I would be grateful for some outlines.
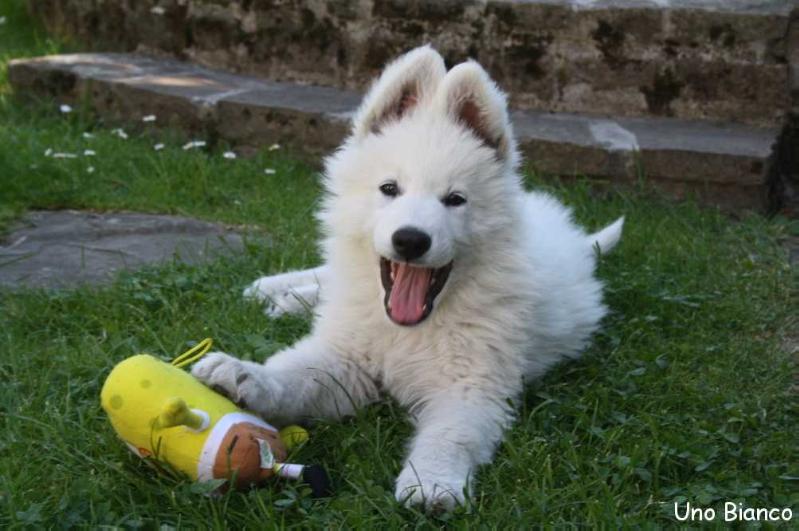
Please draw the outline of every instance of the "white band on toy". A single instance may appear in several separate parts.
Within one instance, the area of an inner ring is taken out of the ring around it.
[[[216,423],[204,444],[199,460],[197,471],[198,481],[208,481],[214,478],[213,470],[218,450],[228,431],[233,425],[246,422],[263,428],[272,431],[277,431],[275,428],[261,419],[253,415],[241,412],[234,412],[222,416]]]
[[[283,464],[278,464],[277,474],[281,477],[292,479],[300,479],[302,476],[302,472],[305,465],[294,464],[290,464],[287,463]]]

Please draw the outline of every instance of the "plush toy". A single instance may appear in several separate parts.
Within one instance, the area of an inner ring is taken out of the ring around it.
[[[199,359],[210,349],[211,339],[206,339],[168,364],[148,354],[139,354],[120,362],[107,377],[101,392],[101,403],[118,435],[136,455],[165,462],[196,480],[228,479],[239,489],[261,484],[274,476],[303,480],[311,486],[314,496],[326,496],[329,492],[329,482],[323,467],[284,463],[289,448],[307,440],[307,432],[296,426],[286,428],[280,432],[257,416],[243,411],[229,400],[206,387],[181,368]]]

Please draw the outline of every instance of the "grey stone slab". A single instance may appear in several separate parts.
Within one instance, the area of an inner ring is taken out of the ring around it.
[[[208,130],[217,122],[216,110],[220,102],[227,104],[226,109],[268,109],[320,116],[344,124],[356,107],[361,96],[353,91],[293,83],[281,83],[223,72],[165,58],[154,58],[137,54],[115,53],[84,53],[59,55],[12,61],[8,69],[11,82],[19,93],[36,93],[59,97],[62,101],[75,102],[90,100],[97,110],[108,116],[119,119],[136,119],[149,114],[157,115],[159,125],[177,125],[193,131]],[[229,112],[225,112],[219,119],[229,138],[239,140],[247,139],[238,124],[229,120]]]
[[[357,92],[333,88],[283,83],[273,83],[267,87],[235,94],[222,98],[217,105],[217,129],[220,136],[238,144],[254,148],[275,143],[294,147],[300,151],[316,155],[322,155],[338,146],[347,134],[352,113],[357,109],[361,96]]]
[[[189,95],[199,101],[231,89],[230,85],[205,75],[192,76],[192,70],[185,64],[166,59],[160,60],[141,55],[108,53],[83,53],[48,56],[20,61],[12,61],[9,70],[9,76],[21,92],[28,89],[40,92],[49,92],[64,97],[78,98],[94,84],[137,87],[166,95]]]
[[[12,60],[10,64],[10,74],[13,84],[20,88],[29,88],[39,81],[46,80],[49,73],[58,73],[62,79],[67,76],[74,76],[75,82],[95,81],[125,85],[153,93],[179,97],[207,105],[212,105],[223,99],[235,102],[272,102],[277,107],[284,107],[302,111],[344,113],[352,110],[358,103],[360,96],[357,92],[303,84],[274,82],[250,76],[238,75],[167,58],[156,58],[141,54],[119,53],[79,53],[44,56],[30,59]]]
[[[733,124],[723,124],[656,118],[604,118],[562,113],[554,114],[529,111],[514,111],[512,117],[521,148],[541,171],[560,174],[580,174],[634,178],[639,168],[650,178],[688,182],[714,182],[749,186],[765,185],[764,172],[779,134],[779,128],[757,128]]]
[[[713,154],[750,157],[764,159],[771,154],[774,143],[779,132],[779,127],[758,128],[729,123],[725,124],[664,119],[644,119],[622,118],[618,120],[620,126],[634,133],[642,150],[668,149]]]
[[[183,217],[132,213],[94,213],[70,211],[40,211],[29,213],[0,245],[0,285],[8,288],[31,287],[62,288],[86,284],[98,284],[110,281],[118,272],[174,259],[189,263],[199,263],[220,255],[239,252],[243,247],[242,235],[221,225]]]
[[[347,120],[357,108],[363,95],[350,90],[293,83],[265,83],[256,89],[237,92],[223,97],[218,101],[249,106],[268,106],[272,108],[281,108],[306,113],[325,115],[329,116],[333,119]]]
[[[550,142],[566,142],[586,147],[597,146],[610,150],[665,150],[688,151],[718,155],[746,156],[763,159],[769,156],[779,131],[777,127],[751,127],[739,124],[703,122],[662,118],[609,118],[567,113],[544,113],[532,111],[512,111],[511,116],[516,134],[521,138],[538,139]]]

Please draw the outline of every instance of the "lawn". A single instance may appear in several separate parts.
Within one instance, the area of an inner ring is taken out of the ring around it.
[[[187,138],[175,132],[128,128],[126,140],[85,109],[62,114],[56,101],[22,106],[9,91],[4,66],[10,58],[59,51],[70,45],[48,39],[28,20],[18,2],[3,1],[0,8],[0,134],[0,230],[27,209],[70,208],[176,213],[245,226],[270,244],[250,243],[244,253],[195,268],[175,262],[122,275],[110,286],[60,291],[0,290],[0,527],[263,527],[266,522],[289,527],[436,527],[448,522],[459,527],[522,528],[538,524],[616,527],[622,525],[673,524],[674,501],[719,508],[727,500],[753,507],[799,507],[799,414],[791,349],[797,339],[797,275],[779,241],[797,232],[797,223],[742,213],[734,218],[718,211],[663,199],[643,184],[634,190],[604,190],[580,181],[566,185],[529,177],[530,186],[544,187],[574,207],[576,218],[594,230],[624,213],[627,223],[622,244],[599,264],[611,312],[584,359],[559,367],[527,392],[518,420],[499,450],[493,465],[481,469],[474,497],[454,514],[433,516],[399,507],[393,498],[393,485],[411,429],[402,410],[389,399],[342,423],[316,423],[301,459],[326,465],[337,492],[330,500],[312,501],[305,489],[287,485],[214,498],[203,495],[208,486],[154,473],[148,464],[132,456],[116,438],[99,404],[99,390],[113,364],[142,350],[170,358],[185,349],[189,341],[212,335],[221,349],[249,359],[261,360],[308,332],[309,319],[294,317],[271,319],[241,297],[241,289],[258,275],[318,264],[313,213],[320,194],[317,171],[283,150],[265,151],[250,159],[225,159],[226,145],[183,151]],[[46,157],[47,150],[80,154],[74,160]]]

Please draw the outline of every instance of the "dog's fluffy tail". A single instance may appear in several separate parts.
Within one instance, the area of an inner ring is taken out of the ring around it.
[[[592,234],[588,237],[591,247],[598,246],[600,254],[605,254],[611,251],[617,244],[621,238],[624,221],[624,217],[622,216],[611,224],[597,232]]]

